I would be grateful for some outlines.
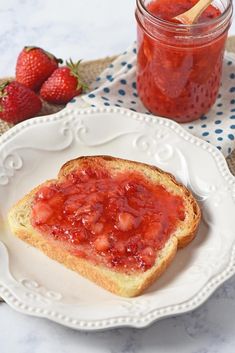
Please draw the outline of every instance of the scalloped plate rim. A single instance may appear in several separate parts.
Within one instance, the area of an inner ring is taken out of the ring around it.
[[[43,309],[39,311],[35,308],[29,306],[20,300],[2,283],[0,283],[0,293],[5,302],[14,309],[18,311],[32,316],[46,318],[68,327],[83,331],[101,331],[109,329],[125,327],[144,328],[161,319],[169,317],[173,315],[179,315],[194,310],[200,306],[214,293],[216,289],[235,274],[235,244],[234,244],[226,267],[223,272],[211,278],[204,287],[197,292],[193,297],[181,303],[161,308],[162,313],[158,313],[159,309],[154,309],[141,316],[134,316],[126,318],[125,316],[113,319],[89,320],[70,319],[65,315],[58,315],[54,312],[49,310]],[[215,158],[220,161],[220,166],[218,169],[224,178],[235,182],[235,178],[230,171],[223,155],[215,146],[211,145],[197,137],[191,134],[176,122],[168,119],[130,111],[124,108],[108,107],[104,108],[71,109],[65,108],[59,112],[51,115],[29,119],[20,123],[9,130],[0,137],[0,147],[16,136],[22,130],[30,126],[62,119],[69,114],[78,113],[87,115],[97,113],[104,114],[109,113],[120,113],[139,120],[143,117],[152,122],[156,119],[161,122],[161,125],[170,128],[177,127],[177,133],[183,138],[187,136],[186,140],[190,143],[202,145],[204,150],[211,154],[215,160]],[[224,277],[219,280],[216,279],[220,276]],[[224,169],[222,174],[220,168]],[[204,290],[205,294],[201,294]]]

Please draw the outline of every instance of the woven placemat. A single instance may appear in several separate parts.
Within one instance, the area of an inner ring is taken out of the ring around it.
[[[84,82],[89,86],[100,74],[103,70],[109,66],[112,61],[117,57],[115,56],[105,58],[93,61],[88,61],[81,63],[80,70],[81,68],[81,76]],[[47,115],[55,113],[59,111],[64,108],[64,106],[58,105],[53,105],[43,102],[43,106],[41,111],[39,115]],[[232,173],[235,175],[235,149],[232,154],[227,158],[228,165]],[[235,53],[235,36],[231,36],[233,37],[228,38],[227,45],[227,50]],[[0,135],[2,134],[12,127],[12,125],[8,124],[1,120],[0,121]],[[14,78],[4,78],[0,79],[0,83],[7,79],[11,80]],[[0,297],[0,301],[2,300]]]

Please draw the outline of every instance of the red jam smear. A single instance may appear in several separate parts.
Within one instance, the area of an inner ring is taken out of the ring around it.
[[[137,87],[139,95],[146,108],[154,114],[174,119],[179,122],[189,122],[197,119],[209,111],[216,100],[221,80],[222,64],[227,31],[224,31],[220,36],[216,38],[212,36],[208,40],[203,39],[203,33],[206,29],[197,29],[202,35],[202,37],[196,38],[192,29],[192,39],[183,41],[177,38],[176,32],[166,32],[163,26],[157,28],[154,24],[148,24],[148,33],[155,33],[151,37],[143,28],[139,21],[138,27]],[[191,8],[198,0],[154,0],[147,7],[148,11],[156,17],[172,22],[173,17]],[[198,22],[203,23],[208,23],[207,30],[209,25],[209,21],[213,20],[221,15],[220,10],[210,5],[200,17]]]
[[[110,268],[127,273],[146,271],[154,265],[158,251],[162,248],[179,221],[183,221],[185,217],[183,201],[181,197],[169,193],[164,187],[147,182],[139,172],[119,172],[116,176],[112,176],[107,170],[101,169],[94,170],[89,167],[83,170],[71,173],[64,182],[42,187],[37,193],[33,203],[31,224],[42,232],[50,240],[59,241],[63,247],[76,256],[88,259],[97,264],[102,264]]]

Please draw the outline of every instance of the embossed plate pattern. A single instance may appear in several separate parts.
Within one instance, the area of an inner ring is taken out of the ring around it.
[[[10,306],[18,310],[28,314],[47,318],[67,326],[82,330],[97,330],[125,326],[144,327],[158,319],[192,310],[205,301],[218,286],[235,273],[235,253],[233,223],[235,211],[235,178],[230,174],[225,159],[216,148],[201,140],[192,136],[177,124],[169,120],[136,113],[127,110],[114,108],[77,111],[66,109],[56,115],[28,120],[18,125],[2,136],[0,142],[0,294]],[[46,179],[55,177],[61,165],[67,160],[83,155],[96,155],[106,154],[156,165],[172,173],[191,189],[201,206],[203,217],[197,238],[186,248],[179,251],[172,265],[164,275],[140,297],[131,299],[121,298],[111,294],[48,258],[37,250],[27,245],[12,235],[6,221],[7,212],[13,203],[35,186]]]

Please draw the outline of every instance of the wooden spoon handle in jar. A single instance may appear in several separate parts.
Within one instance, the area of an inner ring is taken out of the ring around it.
[[[187,24],[188,25],[196,23],[201,14],[202,14],[207,7],[211,4],[213,0],[200,0],[189,10],[173,18],[183,24]]]

